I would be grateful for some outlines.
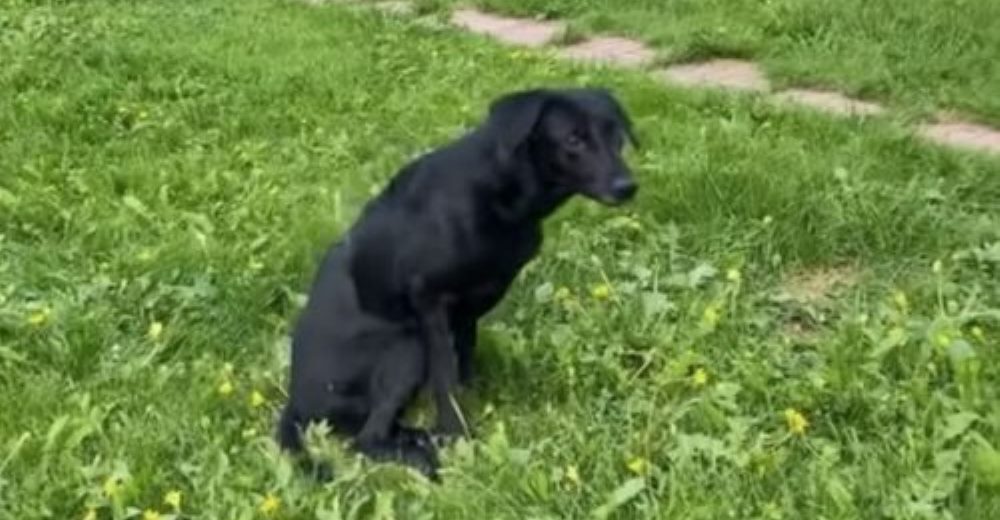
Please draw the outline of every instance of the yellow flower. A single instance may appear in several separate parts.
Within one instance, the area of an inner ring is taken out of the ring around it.
[[[181,509],[182,497],[182,493],[177,490],[173,490],[166,493],[163,500],[164,504],[170,506],[173,510],[177,511]]]
[[[727,270],[726,276],[728,281],[735,283],[741,281],[741,274],[739,270],[735,268],[731,268]]]
[[[593,287],[591,291],[591,294],[594,299],[601,300],[606,300],[610,298],[611,293],[611,289],[609,285],[605,284],[600,284]]]
[[[717,325],[721,318],[718,306],[713,304],[706,307],[703,312],[702,319],[702,324],[710,328],[714,328]]]
[[[251,393],[250,402],[251,406],[256,408],[262,406],[267,402],[265,398],[259,391],[255,390]]]
[[[904,311],[908,309],[908,300],[906,294],[903,292],[898,290],[893,293],[893,300],[899,309]]]
[[[164,327],[162,323],[158,321],[153,321],[150,325],[148,330],[147,335],[151,340],[156,341],[161,337]]]
[[[788,429],[792,433],[798,435],[803,435],[810,424],[803,414],[796,410],[791,408],[789,408],[784,411],[784,415]]]
[[[580,487],[581,481],[577,467],[575,465],[571,465],[566,468],[565,473],[565,478],[571,483],[575,486]]]
[[[51,314],[51,310],[47,307],[43,307],[34,311],[28,316],[27,321],[30,325],[38,327],[45,325],[49,320]]]
[[[280,507],[281,503],[279,498],[270,493],[269,492],[259,506],[259,510],[262,514],[267,515],[272,515],[277,512]]]
[[[232,394],[234,390],[234,388],[232,384],[229,380],[225,380],[218,388],[219,394],[223,396],[228,396]]]
[[[83,520],[97,520],[97,514],[95,509],[91,508],[86,511],[83,517]]]
[[[234,368],[232,364],[227,362],[223,366],[223,373],[228,376],[228,375],[232,375]]]
[[[982,328],[978,326],[973,326],[970,331],[972,336],[980,341],[985,341],[985,336],[984,332]]]
[[[144,248],[138,253],[136,257],[139,261],[144,262],[148,262],[153,259],[154,255],[152,251],[148,248]]]
[[[159,512],[154,510],[148,509],[143,512],[142,520],[161,520],[162,517]]]
[[[108,477],[103,484],[102,487],[103,494],[108,498],[115,498],[120,492],[122,483],[120,478],[116,477]]]
[[[935,344],[940,348],[945,348],[951,345],[952,341],[951,336],[946,332],[942,331],[935,334],[934,339]]]
[[[707,384],[708,379],[708,375],[707,371],[703,368],[698,367],[694,372],[691,377],[691,384],[695,387],[701,387]]]
[[[644,458],[637,456],[630,459],[627,463],[627,468],[632,472],[640,476],[648,474],[649,468],[649,462]]]

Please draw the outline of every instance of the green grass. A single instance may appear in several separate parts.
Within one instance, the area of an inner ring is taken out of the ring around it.
[[[716,56],[748,57],[758,60],[779,84],[837,88],[853,94],[886,102],[914,115],[928,115],[935,109],[955,110],[995,123],[1000,123],[1000,18],[1000,3],[990,0],[632,0],[476,0],[478,4],[494,10],[521,15],[545,15],[569,20],[579,30],[594,33],[608,32],[639,37],[654,45],[667,61],[681,61]]]
[[[185,518],[253,518],[268,493],[281,500],[274,518],[581,518],[594,514],[620,518],[996,518],[1000,512],[1000,164],[995,160],[928,147],[887,121],[846,121],[781,110],[756,99],[667,89],[638,74],[574,67],[476,38],[349,9],[270,1],[6,3],[0,12],[0,477],[0,519],[80,518],[92,507],[98,518],[122,518],[149,508],[167,512],[164,494],[178,489]],[[635,205],[618,211],[575,200],[550,222],[546,247],[483,328],[479,383],[461,396],[477,436],[446,454],[445,485],[431,486],[405,471],[357,460],[329,441],[319,448],[337,459],[338,480],[324,487],[298,475],[270,438],[286,378],[288,332],[322,251],[351,221],[364,200],[408,159],[477,122],[490,99],[517,87],[597,83],[613,88],[633,113],[645,147],[630,156],[643,186]],[[858,282],[818,300],[783,298],[789,272],[855,264]],[[788,430],[785,409],[799,410],[810,423],[802,436]]]

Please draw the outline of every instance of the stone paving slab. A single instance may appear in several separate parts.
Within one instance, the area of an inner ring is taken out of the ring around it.
[[[757,65],[752,62],[732,59],[714,59],[708,61],[671,66],[658,72],[657,75],[662,79],[687,86],[729,89],[748,91],[767,91],[770,87],[769,81]]]
[[[652,62],[655,57],[655,51],[641,42],[627,38],[617,37],[596,37],[560,49],[559,55],[572,60],[595,62],[630,67],[638,67]]]
[[[452,24],[476,33],[491,36],[505,43],[530,47],[540,47],[547,44],[565,29],[564,23],[540,21],[528,19],[504,17],[486,13],[473,9],[459,9],[453,12],[451,19]]]
[[[398,15],[406,15],[413,14],[416,10],[414,5],[410,2],[406,1],[381,1],[373,4],[372,7],[387,14]]]
[[[854,99],[837,92],[830,91],[803,89],[790,89],[778,93],[773,96],[780,101],[802,105],[828,113],[839,115],[875,115],[884,113],[884,109],[880,104]]]
[[[963,122],[939,122],[920,125],[917,130],[919,135],[929,140],[940,144],[959,148],[989,152],[1000,154],[1000,130],[973,123]]]

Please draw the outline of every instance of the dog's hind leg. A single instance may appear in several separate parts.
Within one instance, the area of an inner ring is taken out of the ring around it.
[[[299,453],[304,449],[300,423],[296,416],[291,404],[286,404],[282,411],[278,424],[277,433],[277,440],[280,447],[289,452],[295,454]]]
[[[305,452],[302,436],[306,423],[299,420],[291,404],[287,404],[282,411],[277,430],[277,440],[280,447],[294,456],[298,464],[304,472],[311,475],[322,483],[333,479],[333,469],[329,464],[321,461],[316,461]]]
[[[431,478],[436,478],[437,460],[433,448],[418,439],[430,437],[425,434],[421,435],[419,431],[401,426],[397,423],[406,405],[410,402],[425,378],[426,368],[426,355],[417,338],[400,338],[382,354],[380,363],[374,369],[370,383],[371,412],[355,440],[357,449],[374,460],[383,461],[394,461],[413,467]]]

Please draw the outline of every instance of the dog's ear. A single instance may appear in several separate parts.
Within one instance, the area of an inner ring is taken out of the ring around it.
[[[490,133],[497,142],[499,156],[503,159],[510,157],[514,152],[532,133],[551,95],[550,91],[539,89],[515,92],[502,96],[491,103],[487,123]]]
[[[624,131],[630,143],[636,148],[640,147],[639,141],[634,131],[632,121],[625,110],[615,97],[609,90],[602,88],[583,88],[578,91],[579,95],[582,99],[586,103],[593,107],[605,116],[616,121]]]

